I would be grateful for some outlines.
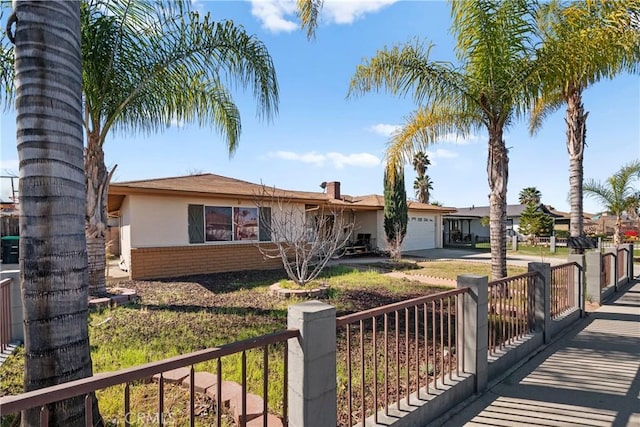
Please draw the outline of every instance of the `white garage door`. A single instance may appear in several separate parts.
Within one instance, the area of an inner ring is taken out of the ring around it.
[[[418,214],[409,214],[409,219],[407,227],[407,233],[403,242],[402,250],[406,251],[436,248],[435,247],[435,217],[430,215]]]

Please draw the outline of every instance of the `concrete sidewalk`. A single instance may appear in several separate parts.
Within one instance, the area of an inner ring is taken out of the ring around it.
[[[453,415],[448,414],[432,425],[457,426],[577,426],[640,426],[640,282],[636,280],[634,284],[629,287],[614,300],[602,306],[519,368],[506,375],[499,383],[491,384],[484,394]]]

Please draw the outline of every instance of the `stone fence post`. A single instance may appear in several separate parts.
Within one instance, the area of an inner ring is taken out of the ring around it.
[[[512,250],[515,251],[513,252],[518,251],[518,237],[519,236],[516,235],[512,236]]]
[[[585,253],[585,285],[586,293],[585,298],[596,304],[600,304],[601,302],[602,265],[603,259],[602,253],[598,251],[591,251]]]
[[[457,288],[469,288],[470,292],[459,300],[458,312],[462,312],[464,316],[458,316],[459,330],[464,330],[464,336],[459,336],[458,348],[462,348],[464,352],[464,361],[463,372],[475,375],[475,392],[482,392],[487,386],[488,376],[488,276],[468,275],[458,275],[457,280]]]
[[[551,278],[550,263],[528,263],[528,272],[538,272],[534,279],[535,311],[535,320],[536,330],[543,333],[543,341],[545,344],[550,342],[551,338],[551,316],[550,312],[551,298]]]
[[[550,253],[555,253],[556,251],[556,236],[550,236],[550,248],[549,246]]]
[[[288,307],[288,328],[297,328],[300,332],[300,337],[296,340],[290,340],[288,347],[289,368],[288,373],[288,392],[289,426],[294,427],[335,427],[337,423],[336,350],[336,311],[334,307],[319,301],[310,301]]]

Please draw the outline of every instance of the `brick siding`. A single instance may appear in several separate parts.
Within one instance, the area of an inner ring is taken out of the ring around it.
[[[207,273],[227,272],[257,269],[276,269],[282,266],[281,259],[265,259],[255,244],[232,244],[228,245],[196,245],[172,247],[140,248],[131,248],[130,279],[142,279],[165,278]],[[274,244],[263,244],[268,248],[275,248]]]

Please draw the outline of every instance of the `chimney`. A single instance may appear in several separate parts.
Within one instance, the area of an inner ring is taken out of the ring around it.
[[[328,195],[330,199],[337,199],[337,200],[341,199],[340,188],[340,182],[334,181],[332,182],[327,182],[326,191],[327,189],[327,195]]]

